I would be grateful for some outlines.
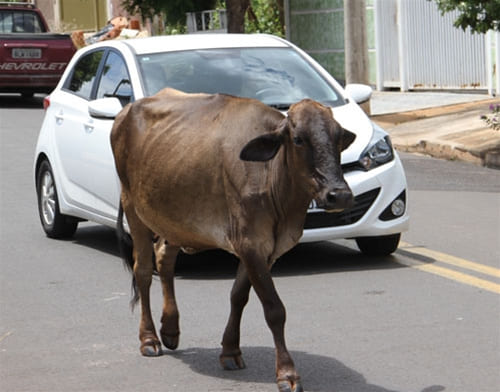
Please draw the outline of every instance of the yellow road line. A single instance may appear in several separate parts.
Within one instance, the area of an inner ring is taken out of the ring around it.
[[[478,272],[494,277],[500,277],[500,270],[496,268],[487,266],[446,254],[421,247],[414,246],[404,242],[400,242],[401,250],[406,253],[422,256],[447,264],[456,266],[473,271]],[[460,272],[435,265],[432,263],[422,263],[406,262],[403,260],[398,260],[398,262],[413,268],[440,276],[465,284],[476,287],[498,294],[500,294],[500,284],[495,283],[484,279],[479,278]]]
[[[13,331],[10,331],[6,333],[0,337],[0,342],[2,341],[13,333]]]
[[[416,253],[423,256],[431,258],[444,263],[456,266],[473,271],[482,273],[496,278],[500,278],[500,269],[469,261],[461,258],[436,251],[422,247],[412,245],[408,243],[404,242],[400,242],[400,247],[404,250],[412,253]]]
[[[479,288],[498,294],[500,294],[500,285],[483,279],[478,278],[456,271],[445,268],[431,264],[423,264],[419,265],[413,265],[412,267],[416,269],[431,273],[437,275],[465,284]]]

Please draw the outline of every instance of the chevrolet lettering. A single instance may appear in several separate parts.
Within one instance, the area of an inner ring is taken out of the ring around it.
[[[5,63],[5,62],[0,64],[0,70],[26,70],[24,71],[33,70],[38,70],[45,71],[49,70],[54,71],[59,71],[57,70],[63,71],[68,63],[41,63],[37,62],[29,63],[17,63],[11,62]]]

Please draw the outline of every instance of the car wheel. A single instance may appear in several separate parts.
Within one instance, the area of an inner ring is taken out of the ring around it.
[[[362,237],[356,238],[357,245],[361,252],[367,255],[374,256],[385,256],[389,255],[395,251],[398,247],[400,239],[401,234],[400,233],[396,234],[384,236],[370,237]]]
[[[52,170],[49,162],[45,160],[41,164],[37,173],[37,194],[39,215],[43,229],[48,237],[53,238],[69,238],[74,234],[77,228],[78,222],[75,218],[64,215],[60,213],[55,181]]]

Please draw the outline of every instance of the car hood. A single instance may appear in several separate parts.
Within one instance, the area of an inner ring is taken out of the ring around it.
[[[370,120],[358,105],[354,103],[349,103],[342,106],[336,107],[332,109],[335,120],[345,129],[355,134],[356,138],[352,144],[345,150],[341,153],[341,160],[342,164],[345,164],[357,161],[363,151],[364,151],[371,139],[373,134],[373,126]]]

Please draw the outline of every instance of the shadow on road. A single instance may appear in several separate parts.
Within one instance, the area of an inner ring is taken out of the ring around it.
[[[300,244],[277,260],[272,270],[273,276],[282,276],[311,275],[325,273],[365,270],[404,268],[401,264],[395,263],[393,256],[383,257],[368,257],[359,252],[347,247],[331,242],[319,242],[321,243]],[[180,255],[178,258],[176,272],[178,278],[187,279],[207,279],[234,278],[239,260],[236,257],[220,250],[203,252],[195,255]]]
[[[24,98],[17,94],[0,94],[0,108],[7,108],[28,109],[32,108],[37,109],[43,108],[43,100],[46,95],[37,94],[30,98]]]
[[[272,270],[273,276],[293,276],[352,271],[406,268],[406,266],[395,262],[394,256],[380,257],[368,257],[358,251],[334,242],[320,242],[316,243],[300,244],[277,260]],[[222,250],[212,250],[198,253],[193,255],[179,254],[176,267],[176,278],[181,279],[203,280],[214,279],[234,279],[239,261],[236,257]],[[115,230],[104,226],[91,224],[82,224],[71,241],[77,245],[84,246],[104,252],[116,257],[120,257]]]
[[[101,225],[96,225],[84,226],[86,225],[81,223],[74,236],[71,240],[74,244],[95,249],[113,256],[120,257],[120,253],[118,247],[116,232],[114,229]]]
[[[164,354],[181,360],[197,373],[212,377],[216,377],[237,382],[257,384],[262,383],[271,384],[275,382],[274,371],[275,350],[270,347],[242,347],[243,355],[247,368],[239,371],[225,371],[220,368],[218,360],[221,349],[193,348],[171,352],[166,350]],[[368,383],[365,377],[358,372],[348,367],[341,362],[333,358],[300,351],[291,351],[292,355],[302,379],[304,390],[312,392],[329,392],[333,391],[356,392],[397,392],[397,391]],[[435,385],[425,388],[420,392],[440,392],[446,389],[442,386]]]

